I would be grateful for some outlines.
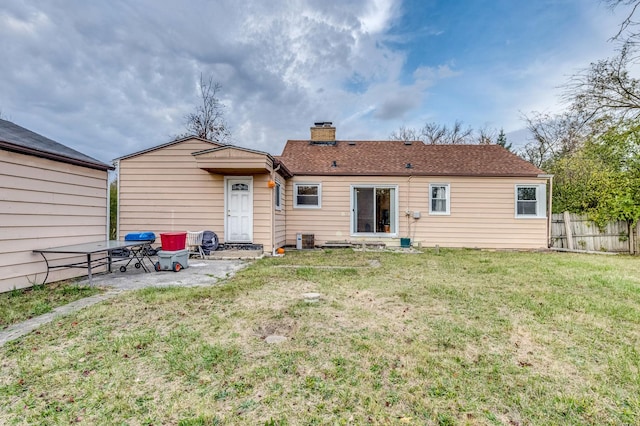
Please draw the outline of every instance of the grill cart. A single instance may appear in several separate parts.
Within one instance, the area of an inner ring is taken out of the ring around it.
[[[149,270],[143,261],[146,259],[153,265],[154,261],[150,258],[158,253],[151,245],[155,242],[156,237],[153,232],[138,232],[136,233],[130,233],[125,236],[125,241],[130,241],[143,242],[146,244],[127,250],[128,253],[123,253],[123,257],[127,257],[129,258],[126,264],[120,267],[120,272],[126,272],[127,268],[131,262],[134,262],[134,266],[138,269],[142,267],[147,273]]]

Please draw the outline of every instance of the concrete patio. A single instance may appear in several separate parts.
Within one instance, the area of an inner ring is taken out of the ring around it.
[[[48,313],[11,326],[4,330],[0,331],[0,347],[10,341],[15,340],[35,330],[42,325],[53,321],[57,318],[77,311],[81,309],[112,298],[125,291],[129,291],[152,287],[167,287],[174,286],[187,287],[212,286],[232,276],[238,271],[248,266],[252,261],[236,258],[234,259],[189,259],[189,267],[178,272],[166,271],[156,272],[147,262],[147,266],[151,272],[146,272],[141,268],[135,268],[132,263],[126,272],[120,272],[118,266],[114,267],[116,272],[96,274],[93,278],[93,285],[105,288],[105,292],[61,306]],[[78,285],[90,285],[86,277],[77,282]]]

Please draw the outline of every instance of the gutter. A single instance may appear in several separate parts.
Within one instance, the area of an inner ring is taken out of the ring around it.
[[[65,163],[93,169],[103,171],[113,170],[113,167],[103,163],[93,162],[77,159],[62,155],[53,153],[16,145],[2,141],[0,141],[0,149],[4,149],[8,151],[19,153],[19,154],[30,155],[42,158],[58,161]]]
[[[412,171],[411,173],[401,172],[332,172],[310,171],[295,171],[291,172],[294,176],[378,176],[389,177],[387,176],[407,177],[411,176],[418,177],[466,177],[489,178],[536,178],[549,176],[550,175],[530,174],[483,174],[461,173],[445,173],[423,172],[418,172]]]

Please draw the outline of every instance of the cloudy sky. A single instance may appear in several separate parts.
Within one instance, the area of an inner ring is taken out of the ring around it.
[[[385,139],[400,126],[419,127],[430,121],[451,125],[457,119],[474,128],[502,128],[509,133],[525,127],[520,115],[534,111],[554,112],[560,109],[559,88],[572,73],[612,54],[615,45],[607,41],[616,31],[624,10],[613,13],[597,0],[186,0],[1,0],[0,5],[0,112],[2,117],[105,162],[127,154],[172,140],[176,135],[184,133],[184,117],[199,103],[198,84],[201,73],[222,84],[221,96],[233,136],[232,143],[280,155],[286,139],[306,139],[313,121],[334,121],[339,139]]]

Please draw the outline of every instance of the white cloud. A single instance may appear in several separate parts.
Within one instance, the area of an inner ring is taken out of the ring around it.
[[[104,161],[163,142],[184,131],[182,119],[199,102],[197,84],[200,74],[210,75],[224,86],[221,93],[235,143],[279,154],[286,139],[307,138],[309,126],[316,120],[332,120],[338,127],[338,137],[384,138],[401,124],[422,123],[427,119],[448,119],[446,113],[458,112],[465,121],[486,122],[490,113],[504,117],[503,123],[515,122],[519,110],[555,103],[553,89],[561,75],[583,60],[593,46],[564,47],[561,55],[549,55],[507,68],[474,69],[449,62],[406,70],[408,44],[390,48],[387,42],[399,36],[387,34],[403,13],[411,13],[399,0],[357,0],[341,2],[322,0],[296,0],[281,2],[218,0],[195,0],[188,3],[170,0],[151,0],[99,2],[74,2],[73,6],[62,7],[47,0],[0,3],[0,94],[0,110],[18,123]],[[596,8],[588,7],[575,25],[592,24],[595,39],[601,38],[602,28],[595,14]],[[455,107],[447,108],[437,92],[451,87],[462,91]],[[443,34],[432,24],[424,21],[424,30],[431,34]],[[494,78],[500,72],[509,85]]]
[[[371,34],[381,33],[389,27],[391,19],[394,18],[398,10],[398,3],[391,0],[374,0],[366,6],[363,14],[359,17],[362,24],[363,30]]]

